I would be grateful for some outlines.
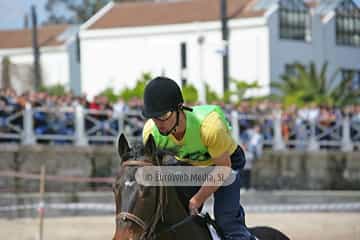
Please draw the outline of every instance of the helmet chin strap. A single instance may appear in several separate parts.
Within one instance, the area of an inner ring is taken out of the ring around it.
[[[160,130],[160,134],[164,136],[168,136],[170,133],[175,132],[176,132],[176,129],[179,125],[179,110],[176,110],[176,121],[172,128],[169,130],[165,132],[161,132]]]

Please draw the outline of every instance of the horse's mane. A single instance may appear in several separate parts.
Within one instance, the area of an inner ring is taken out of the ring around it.
[[[142,158],[146,155],[145,152],[145,145],[141,142],[143,141],[134,141],[131,145],[130,151],[123,155],[122,157],[124,161],[131,159],[132,160],[137,160],[144,159]],[[155,154],[156,152],[156,156],[158,159],[165,160],[166,157],[173,159],[173,158],[176,154],[176,149],[163,149],[157,148]],[[163,164],[168,165],[165,163],[169,161],[165,161]]]

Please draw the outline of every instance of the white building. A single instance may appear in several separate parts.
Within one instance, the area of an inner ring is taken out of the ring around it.
[[[157,75],[166,75],[181,83],[181,79],[185,79],[201,90],[204,82],[208,83],[211,89],[221,93],[223,88],[222,71],[222,54],[223,44],[221,39],[220,1],[212,0],[177,0],[179,1],[132,3],[110,3],[83,25],[80,33],[81,49],[82,90],[92,96],[108,87],[112,87],[117,90],[126,87],[133,87],[142,73],[147,72]],[[230,78],[250,82],[258,81],[263,88],[249,94],[264,95],[270,93],[269,82],[278,80],[285,70],[289,71],[294,62],[309,64],[311,60],[318,64],[319,69],[324,62],[329,62],[329,76],[337,69],[358,71],[357,79],[360,83],[360,49],[359,8],[350,0],[336,0],[306,3],[298,0],[227,0],[230,33],[229,46]]]
[[[40,60],[42,80],[42,84],[48,86],[58,84],[64,85],[67,89],[71,90],[80,95],[80,64],[77,56],[78,50],[76,37],[78,31],[78,27],[66,25],[54,25],[52,26],[40,27],[38,30],[38,42],[40,49]],[[22,29],[20,30],[12,30],[0,31],[0,63],[7,56],[10,61],[10,86],[14,88],[18,93],[34,89],[33,63],[34,61],[32,45],[32,34],[31,29]],[[4,84],[1,79],[1,88]]]

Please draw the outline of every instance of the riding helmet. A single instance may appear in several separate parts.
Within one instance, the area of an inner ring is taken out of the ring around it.
[[[178,110],[183,103],[184,102],[180,87],[177,84],[174,80],[164,77],[156,77],[147,84],[145,88],[144,95],[144,107],[142,113],[145,118],[151,118],[158,117],[164,114],[169,111],[174,111]]]

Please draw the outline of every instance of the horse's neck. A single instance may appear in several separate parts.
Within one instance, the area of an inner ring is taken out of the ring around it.
[[[164,213],[164,219],[165,225],[172,225],[180,222],[185,219],[189,215],[188,211],[184,207],[180,200],[179,201],[178,195],[174,187],[170,186],[166,187],[167,197],[167,202]],[[179,239],[188,239],[207,240],[211,239],[211,238],[206,228],[202,227],[198,224],[194,224],[191,220],[191,222],[183,223],[185,224],[176,230],[175,240],[178,235]],[[168,239],[167,237],[163,239]]]
[[[183,206],[179,199],[176,191],[174,187],[168,186],[167,188],[166,186],[167,198],[167,202],[164,214],[165,216],[165,220],[171,222],[175,222],[183,219],[188,216],[188,211],[185,210]]]

